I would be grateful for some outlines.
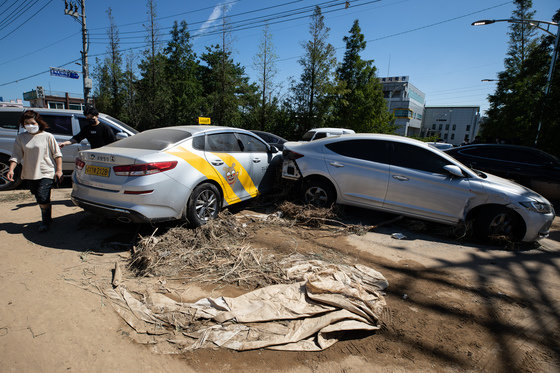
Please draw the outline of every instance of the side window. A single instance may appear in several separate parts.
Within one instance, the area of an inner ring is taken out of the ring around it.
[[[449,161],[428,150],[409,144],[394,142],[393,145],[393,150],[391,160],[392,165],[433,173],[444,173],[443,168],[444,166],[449,164]]]
[[[193,138],[193,140],[192,144],[194,149],[199,150],[204,150],[205,148],[205,136],[203,135],[199,136],[197,136]]]
[[[19,125],[19,120],[22,114],[22,112],[10,111],[8,112],[0,112],[0,126],[1,128],[17,130]]]
[[[73,136],[72,125],[72,116],[54,115],[43,115],[42,113],[41,117],[48,123],[49,127],[46,131],[55,134],[62,135],[66,135]]]
[[[80,130],[81,130],[90,123],[88,121],[85,117],[78,117],[79,127],[80,125]],[[120,132],[119,129],[118,129],[111,125],[101,119],[99,119],[100,122],[105,124],[112,130],[115,135]]]
[[[348,140],[346,141],[342,141],[331,143],[326,145],[326,148],[334,152],[343,156],[369,161],[381,163],[387,163],[388,159],[387,142],[380,140]]]
[[[243,152],[258,152],[265,153],[269,150],[266,144],[254,137],[246,134],[236,133],[236,136],[239,138],[243,145]]]
[[[318,132],[315,137],[314,140],[315,140],[327,137],[327,133],[325,132]]]
[[[240,152],[241,150],[238,139],[234,135],[232,132],[226,133],[211,134],[206,136],[206,143],[205,150],[212,152]]]

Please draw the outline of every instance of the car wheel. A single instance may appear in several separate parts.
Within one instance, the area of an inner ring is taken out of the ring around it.
[[[331,185],[326,182],[322,180],[311,180],[304,183],[302,194],[302,198],[304,203],[313,205],[317,207],[330,207],[333,203],[335,199],[335,194],[334,190]]]
[[[476,237],[483,240],[495,238],[503,238],[512,241],[518,241],[523,237],[520,237],[521,233],[521,225],[518,217],[509,209],[502,207],[494,207],[481,211],[474,224],[474,232]]]
[[[21,177],[21,165],[17,166],[14,171],[14,181],[9,181],[6,176],[9,170],[9,164],[10,164],[8,156],[0,156],[0,191],[9,190],[17,188],[22,182]]]
[[[205,224],[210,220],[216,218],[221,208],[221,196],[216,186],[212,184],[206,183],[198,186],[194,189],[187,204],[187,219],[193,226],[197,227]]]

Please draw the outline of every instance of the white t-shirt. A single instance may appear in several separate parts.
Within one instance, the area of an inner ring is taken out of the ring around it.
[[[44,131],[33,135],[27,132],[21,133],[17,135],[13,148],[12,156],[9,160],[22,164],[22,168],[21,179],[36,180],[43,178],[54,178],[55,172],[55,158],[62,157],[62,153],[56,141],[54,136],[50,133]]]

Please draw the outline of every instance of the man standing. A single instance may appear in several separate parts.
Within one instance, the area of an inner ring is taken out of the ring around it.
[[[88,141],[92,149],[101,147],[116,141],[116,137],[110,127],[100,122],[98,118],[99,112],[93,107],[86,107],[84,110],[84,114],[89,123],[89,124],[82,128],[80,132],[69,140],[58,144],[61,148],[65,146],[81,142],[85,137]]]

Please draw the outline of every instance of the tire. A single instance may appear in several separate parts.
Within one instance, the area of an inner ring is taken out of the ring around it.
[[[208,221],[217,217],[221,209],[221,194],[215,185],[209,183],[205,183],[198,186],[194,189],[187,204],[186,213],[187,220],[195,227],[201,226],[207,223]]]
[[[317,207],[323,207],[328,208],[334,203],[335,199],[335,192],[333,187],[327,182],[319,179],[315,179],[304,182],[302,193],[302,199],[305,204],[310,204]]]
[[[9,164],[10,164],[8,156],[2,155],[0,158],[0,191],[10,190],[18,187],[22,183],[21,176],[21,165],[17,166],[14,171],[14,182],[7,180],[6,175],[9,170]]]
[[[512,211],[504,207],[492,207],[481,211],[475,221],[473,226],[475,236],[482,240],[489,240],[498,238],[502,238],[514,242],[520,241],[522,237],[522,225],[518,216]]]

